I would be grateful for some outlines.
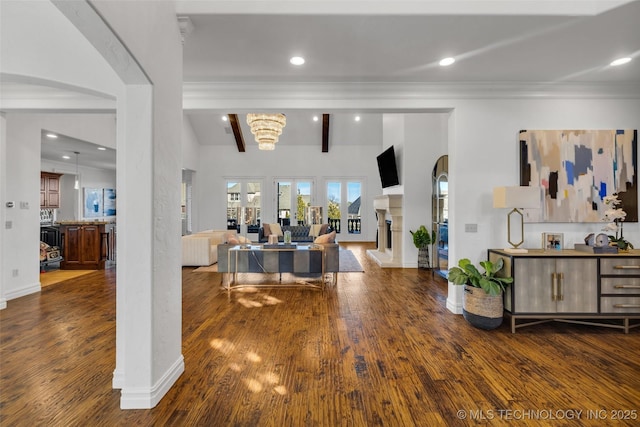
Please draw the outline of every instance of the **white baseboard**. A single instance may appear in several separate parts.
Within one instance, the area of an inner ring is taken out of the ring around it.
[[[448,295],[447,299],[446,306],[448,310],[455,314],[463,314],[463,286],[455,285],[449,281],[448,286]]]
[[[1,298],[0,301],[0,310],[3,309],[5,309],[7,306],[7,300],[5,298]]]
[[[120,370],[116,369],[113,373],[112,384],[112,388],[115,389],[122,389],[124,386],[124,373]]]
[[[449,299],[447,299],[446,304],[447,309],[453,313],[456,314],[463,314],[463,308],[462,304],[459,304]]]
[[[120,409],[149,409],[155,407],[177,380],[184,371],[184,358],[181,353],[179,358],[153,387],[149,388],[144,387],[130,388],[123,387],[121,391]]]
[[[35,283],[22,288],[13,290],[6,293],[6,299],[7,301],[24,296],[39,292],[41,291],[41,285],[39,281]]]

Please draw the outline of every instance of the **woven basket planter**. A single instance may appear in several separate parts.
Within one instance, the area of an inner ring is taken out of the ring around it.
[[[419,248],[418,251],[418,268],[421,269],[429,269],[431,268],[430,264],[429,255],[429,251],[428,247],[424,247],[426,248]]]
[[[464,284],[463,305],[463,316],[473,326],[481,329],[490,330],[499,327],[503,321],[503,295],[492,296],[486,293],[483,289],[470,286]]]

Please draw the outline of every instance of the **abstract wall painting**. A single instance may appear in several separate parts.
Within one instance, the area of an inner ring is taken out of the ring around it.
[[[544,188],[544,203],[540,218],[529,218],[528,222],[553,222],[557,223],[572,222],[584,223],[603,222],[606,206],[603,201],[605,196],[618,193],[627,216],[624,222],[638,222],[638,196],[637,167],[638,157],[637,130],[522,130],[519,135],[520,145],[520,185],[540,186]]]
[[[83,218],[97,218],[103,216],[103,193],[102,189],[93,188],[89,188],[85,187],[84,190]]]
[[[104,216],[116,216],[116,193],[115,189],[105,188],[103,191],[103,201],[104,205],[103,209],[104,213]]]

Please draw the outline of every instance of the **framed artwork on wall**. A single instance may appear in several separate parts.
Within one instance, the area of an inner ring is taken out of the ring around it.
[[[537,218],[528,217],[528,222],[550,222],[563,223],[568,222],[589,223],[602,222],[607,209],[603,198],[617,193],[627,216],[624,222],[638,222],[637,130],[521,130],[519,138],[520,148],[520,186],[539,186],[544,188],[544,199],[543,208]]]
[[[103,189],[103,201],[104,205],[103,208],[104,212],[104,216],[116,216],[116,193],[115,189],[110,189],[106,188],[108,189]]]
[[[547,250],[560,250],[564,249],[563,237],[563,233],[547,232],[542,233],[542,249]]]
[[[103,190],[95,188],[90,188],[84,187],[83,214],[83,218],[95,218],[103,216]]]

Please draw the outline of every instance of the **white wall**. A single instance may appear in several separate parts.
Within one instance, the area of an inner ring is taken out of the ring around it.
[[[363,229],[361,235],[349,235],[345,230],[338,236],[338,240],[360,240],[371,241],[375,239],[375,214],[373,210],[373,197],[382,193],[377,168],[376,157],[381,151],[381,145],[332,146],[328,153],[322,153],[320,147],[306,145],[296,146],[276,147],[274,151],[260,151],[255,144],[248,144],[246,152],[240,153],[235,146],[200,146],[199,166],[195,178],[194,188],[198,214],[198,221],[193,230],[215,229],[226,228],[226,180],[236,178],[260,178],[264,184],[263,193],[262,222],[275,222],[275,202],[273,182],[275,178],[300,178],[316,180],[316,203],[322,206],[326,204],[325,193],[326,182],[332,179],[346,180],[350,178],[363,181],[361,212]]]
[[[40,291],[39,272],[39,245],[40,167],[40,140],[41,128],[26,115],[6,114],[7,146],[6,157],[3,162],[6,166],[7,183],[6,188],[6,201],[14,201],[15,207],[6,210],[6,221],[11,221],[11,227],[5,229],[2,243],[5,247],[5,257],[1,260],[5,280],[3,290],[7,301],[31,293]],[[24,203],[28,204],[28,209],[20,206]],[[5,209],[4,202],[2,208]]]
[[[519,155],[518,132],[522,129],[640,129],[640,100],[614,99],[554,99],[550,100],[476,100],[459,102],[455,112],[456,134],[450,147],[449,157],[451,202],[450,207],[453,217],[450,223],[450,261],[466,257],[477,260],[486,259],[488,248],[501,248],[506,246],[506,211],[492,208],[492,187],[519,185]],[[525,224],[525,247],[541,248],[541,232],[563,232],[565,247],[573,247],[574,243],[580,243],[589,232],[599,232],[603,224],[564,223],[560,224],[540,223],[536,224]],[[640,248],[640,225],[630,223],[624,230],[629,240]],[[470,223],[478,224],[478,233],[464,233],[464,225]]]
[[[148,2],[126,2],[92,1],[91,6],[83,2],[38,2],[2,2],[1,72],[16,75],[27,81],[42,79],[55,86],[102,94],[118,101],[117,145],[118,155],[118,201],[123,215],[119,215],[119,243],[116,363],[114,382],[122,391],[121,406],[126,407],[153,407],[184,370],[181,345],[180,200],[182,73],[182,46],[173,3],[168,1]],[[36,193],[35,179],[39,183],[39,154],[40,132],[14,132],[7,120],[7,157],[0,158],[0,176],[7,176],[6,197],[19,197],[36,207],[39,202],[30,195]],[[37,263],[37,227],[33,227],[36,209],[18,213],[19,231],[33,229],[36,235],[9,232],[3,228],[0,234],[5,254],[7,247],[15,248],[15,258],[3,260],[0,300],[36,289],[31,274],[16,285],[7,278],[7,262],[27,270]],[[33,251],[20,241],[35,242]],[[128,49],[118,50],[120,40]],[[101,16],[109,23],[108,27],[102,23]],[[63,16],[58,7],[68,14]]]
[[[403,229],[403,266],[408,267],[417,267],[418,251],[413,242],[410,230],[414,231],[421,225],[425,225],[430,233],[432,229],[432,197],[433,193],[432,172],[438,158],[447,153],[448,134],[447,130],[449,114],[439,113],[431,114],[406,114],[404,120],[404,152],[402,165],[404,184],[403,210],[404,214]]]
[[[198,140],[194,133],[194,131],[188,116],[183,114],[182,132],[181,136],[182,152],[182,168],[192,170],[196,170],[198,166],[199,150]]]
[[[28,2],[2,1],[0,19],[0,70],[3,74],[3,80],[27,81],[41,83],[45,81],[56,87],[74,86],[89,93],[113,94],[118,92],[119,87],[115,74],[92,46],[49,1]],[[21,114],[16,112],[6,114],[6,155],[0,156],[0,176],[6,177],[0,184],[5,189],[1,208],[5,209],[5,200],[28,201],[30,209],[13,208],[5,210],[4,215],[12,222],[12,229],[0,228],[0,242],[7,254],[0,262],[0,302],[40,290],[38,270],[33,267],[38,265],[39,217],[40,129],[50,127],[52,122],[40,115]],[[80,128],[76,125],[69,125],[73,121],[58,117],[64,124],[60,127],[65,133],[73,133]],[[76,62],[79,57],[84,58],[81,63]],[[114,146],[112,142],[104,145]]]
[[[80,166],[78,166],[80,190],[74,189],[76,171],[75,162],[73,165],[66,163],[43,160],[41,162],[41,170],[63,174],[60,178],[60,207],[57,211],[56,220],[79,220],[83,219],[83,188],[97,188],[102,189],[107,188],[116,189],[116,171]],[[110,220],[115,220],[115,217],[103,217],[99,219]]]

